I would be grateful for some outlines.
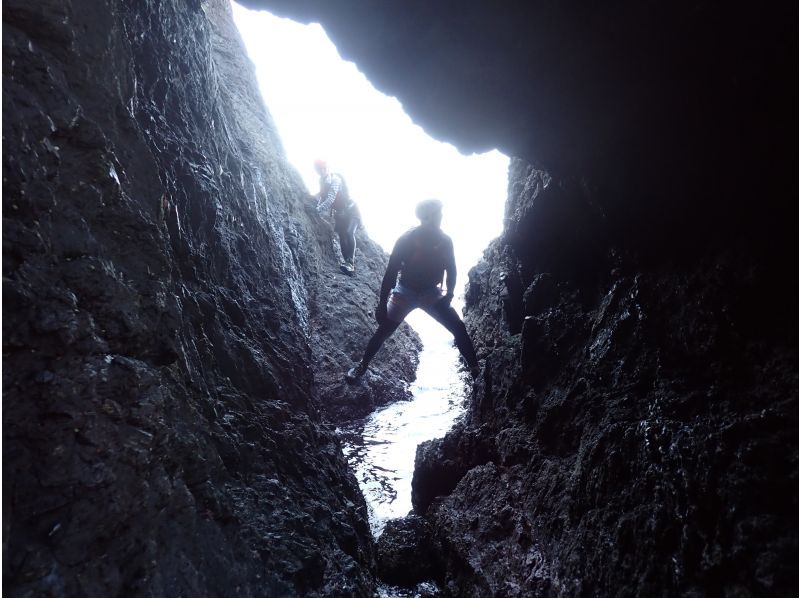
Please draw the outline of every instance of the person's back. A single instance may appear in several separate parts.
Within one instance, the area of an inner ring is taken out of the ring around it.
[[[332,206],[334,213],[341,213],[350,208],[352,203],[346,182],[343,176],[337,173],[331,173],[331,177],[334,179],[338,179],[339,188],[333,203]]]
[[[449,265],[453,251],[453,246],[450,237],[437,228],[417,226],[400,237],[396,245],[401,262],[399,283],[404,287],[415,290],[424,290],[441,285],[445,271]]]
[[[317,196],[318,198],[318,211],[325,212],[331,210],[341,212],[349,208],[352,201],[350,198],[346,182],[343,176],[335,172],[324,172],[320,177],[319,181],[320,191]]]
[[[317,196],[317,209],[322,213],[339,210],[340,211],[348,207],[351,202],[344,177],[338,173],[325,171],[320,174],[319,184],[320,190]]]

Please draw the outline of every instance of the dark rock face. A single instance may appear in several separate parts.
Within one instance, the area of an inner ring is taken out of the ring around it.
[[[408,383],[414,379],[421,343],[408,324],[403,324],[387,342],[371,363],[368,371],[358,383],[351,385],[344,381],[343,373],[361,359],[365,346],[377,326],[374,316],[380,285],[387,261],[385,253],[361,231],[357,236],[358,248],[356,258],[358,272],[355,280],[332,271],[333,256],[325,260],[326,266],[320,269],[319,292],[311,312],[313,361],[322,409],[328,419],[334,422],[348,421],[366,416],[376,408],[396,400],[410,398]],[[325,224],[319,238],[321,245],[330,237],[330,227]]]
[[[794,129],[797,95],[794,58],[796,6],[782,5],[755,11],[746,5],[616,3],[613,7],[572,2],[484,3],[401,3],[244,0],[300,20],[321,22],[345,57],[355,61],[379,89],[396,96],[425,129],[469,151],[496,147],[522,159],[512,165],[504,235],[471,274],[467,300],[469,327],[487,363],[466,420],[443,439],[419,447],[413,491],[414,507],[430,516],[447,561],[449,590],[455,595],[752,595],[793,593],[797,570],[797,191]]]
[[[624,247],[610,247],[598,257],[596,238],[558,251],[563,239],[519,236],[515,231],[547,229],[555,213],[573,209],[573,220],[591,222],[591,204],[581,190],[558,185],[544,173],[515,160],[511,169],[509,219],[504,236],[489,247],[481,264],[470,272],[466,321],[487,367],[474,392],[468,418],[445,438],[419,447],[414,482],[415,510],[428,513],[447,561],[448,588],[455,595],[547,596],[552,595],[784,595],[797,589],[797,349],[793,331],[775,331],[764,314],[753,310],[769,269],[735,248],[710,247],[691,267],[675,259],[640,261]],[[571,194],[571,207],[564,207],[563,196]]]
[[[747,3],[673,2],[657,5],[629,0],[612,5],[569,1],[507,2],[431,2],[420,0],[392,3],[363,0],[241,0],[247,6],[260,7],[299,20],[321,22],[344,58],[355,61],[377,88],[398,98],[411,116],[431,134],[470,152],[494,148],[543,166],[558,178],[580,178],[603,190],[602,207],[614,225],[660,249],[664,242],[683,244],[691,250],[710,233],[745,223],[744,234],[770,234],[778,255],[796,255],[795,131],[785,125],[796,119],[797,87],[788,73],[795,73],[796,5],[776,3],[756,11]]]
[[[772,7],[756,14],[744,5],[699,5],[682,2],[657,7],[631,2],[592,7],[576,2],[505,3],[501,6],[474,2],[467,5],[413,1],[392,5],[353,0],[333,4],[315,0],[244,0],[241,4],[264,8],[299,20],[320,22],[346,58],[356,60],[376,86],[400,98],[407,110],[427,129],[472,152],[498,146],[510,153],[528,155],[557,169],[597,162],[604,152],[622,150],[624,163],[639,150],[665,157],[663,146],[688,137],[693,143],[684,146],[693,156],[702,154],[697,146],[721,144],[712,134],[727,130],[728,139],[737,139],[726,119],[746,107],[761,112],[767,104],[777,106],[776,84],[768,79],[791,61],[778,53],[790,47],[793,30],[780,18],[792,16],[789,7]],[[518,120],[520,106],[528,107],[525,120]],[[755,122],[740,123],[739,132],[754,126]],[[766,84],[758,91],[749,87],[759,82]],[[697,91],[690,102],[685,90]],[[766,120],[763,124],[776,125],[778,120]]]
[[[442,568],[438,556],[439,550],[434,545],[429,523],[423,517],[412,514],[400,519],[390,520],[376,545],[376,554],[378,576],[387,583],[404,587],[413,587],[422,582],[441,578]]]
[[[446,438],[420,447],[413,504],[429,518],[446,567],[447,590],[459,596],[598,595],[786,595],[796,592],[797,564],[797,211],[793,128],[796,107],[794,7],[632,2],[587,7],[585,3],[402,3],[251,0],[247,3],[322,22],[346,58],[355,60],[379,88],[398,96],[419,124],[466,149],[499,148],[523,158],[512,165],[505,232],[470,276],[468,325],[486,365],[465,420]],[[10,1],[3,3],[4,37],[4,587],[13,595],[368,595],[375,560],[362,500],[333,433],[317,412],[344,419],[405,391],[394,373],[410,376],[409,336],[383,351],[363,386],[347,388],[339,377],[371,333],[375,291],[383,263],[362,237],[366,264],[355,281],[338,277],[328,226],[307,210],[299,178],[286,164],[223,1],[105,3],[83,0]]]
[[[330,226],[313,213],[299,178],[286,161],[225,2],[11,2],[3,4],[3,295],[4,411],[3,518],[4,589],[11,595],[369,595],[375,561],[364,500],[343,458],[339,442],[320,412],[335,418],[368,411],[375,404],[404,396],[414,370],[416,339],[405,329],[375,363],[372,379],[351,393],[339,380],[372,331],[371,315],[386,255],[362,233],[359,243],[359,274],[354,280],[337,273]]]

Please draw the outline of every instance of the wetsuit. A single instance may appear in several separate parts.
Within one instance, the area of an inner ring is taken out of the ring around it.
[[[334,219],[334,230],[338,236],[343,259],[352,266],[356,247],[355,235],[360,223],[360,215],[357,205],[350,199],[346,183],[341,175],[334,173],[326,173],[320,177],[320,192],[318,196],[317,210],[322,214],[330,212]]]
[[[400,237],[393,248],[382,283],[377,316],[380,325],[368,343],[361,363],[366,367],[385,341],[396,329],[409,312],[418,307],[424,310],[452,333],[458,349],[471,369],[477,367],[478,363],[472,342],[460,317],[450,304],[456,280],[456,268],[452,240],[437,227],[418,226]],[[442,294],[441,286],[445,273],[447,294]]]

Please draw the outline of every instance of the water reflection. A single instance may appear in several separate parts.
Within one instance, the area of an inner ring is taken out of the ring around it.
[[[367,502],[371,529],[376,538],[381,534],[388,519],[406,516],[411,509],[411,482],[417,445],[427,440],[444,436],[464,407],[465,387],[468,374],[458,372],[459,358],[450,334],[424,314],[414,312],[408,319],[422,339],[424,345],[420,358],[416,381],[410,388],[413,400],[393,404],[375,412],[365,420],[341,430],[344,453],[354,472]]]

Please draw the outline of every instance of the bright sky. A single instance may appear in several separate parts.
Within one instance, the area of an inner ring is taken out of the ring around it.
[[[345,176],[351,196],[358,203],[367,233],[388,252],[401,234],[419,223],[414,216],[414,206],[423,199],[434,197],[444,202],[442,229],[453,238],[458,270],[458,297],[466,283],[468,270],[476,264],[489,242],[500,234],[507,191],[508,158],[497,151],[464,157],[451,145],[433,140],[405,114],[398,100],[378,92],[352,62],[344,62],[319,24],[304,25],[260,11],[250,11],[233,3],[234,17],[255,67],[262,95],[280,134],[290,163],[296,168],[312,193],[318,192],[318,178],[313,168],[314,158],[326,159],[331,169]]]

